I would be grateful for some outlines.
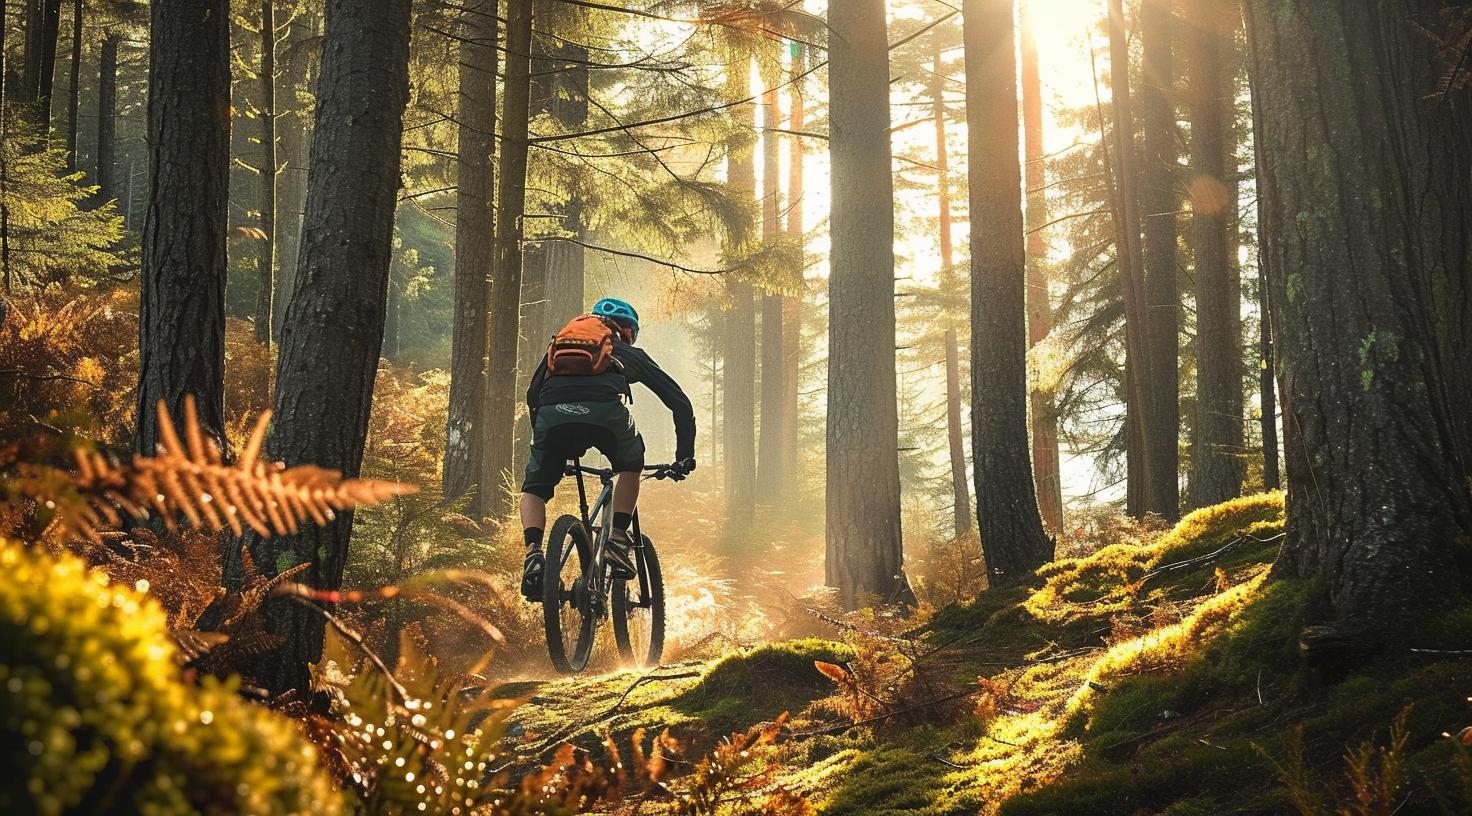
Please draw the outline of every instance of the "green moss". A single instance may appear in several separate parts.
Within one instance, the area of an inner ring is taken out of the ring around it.
[[[667,702],[669,707],[704,722],[715,732],[732,731],[774,718],[785,712],[799,712],[814,700],[832,693],[833,683],[815,669],[815,661],[841,663],[853,658],[853,649],[843,644],[817,638],[768,644],[731,653],[710,665],[696,682]]]
[[[317,763],[317,752],[288,718],[239,699],[235,685],[208,679],[196,686],[183,682],[162,609],[152,599],[127,587],[109,586],[106,577],[70,557],[57,560],[0,539],[0,734],[0,763],[10,772],[0,776],[0,813],[123,812],[162,814],[229,813],[331,814],[342,811],[343,798]]]

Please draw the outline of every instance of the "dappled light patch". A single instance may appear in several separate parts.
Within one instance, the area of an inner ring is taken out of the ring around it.
[[[1194,511],[1164,535],[1149,542],[1127,541],[1105,546],[1093,554],[1079,558],[1059,560],[1038,570],[1044,586],[1026,600],[1026,610],[1042,622],[1063,623],[1083,617],[1103,618],[1164,597],[1172,590],[1185,590],[1188,594],[1201,595],[1202,588],[1190,588],[1190,582],[1202,569],[1234,570],[1268,561],[1276,551],[1283,521],[1283,494],[1269,492]]]

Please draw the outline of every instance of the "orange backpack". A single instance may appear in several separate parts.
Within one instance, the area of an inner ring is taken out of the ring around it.
[[[554,336],[548,347],[546,372],[548,376],[580,375],[585,376],[603,374],[613,362],[613,340],[616,330],[615,326],[603,318],[592,315],[582,315],[571,320]]]

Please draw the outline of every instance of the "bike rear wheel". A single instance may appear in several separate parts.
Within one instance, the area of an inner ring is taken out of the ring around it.
[[[565,514],[555,522],[549,533],[543,581],[543,606],[546,637],[550,657],[554,666],[559,672],[571,674],[581,671],[587,664],[592,651],[598,617],[588,580],[592,548],[588,531],[577,517]]]
[[[640,571],[647,577],[649,588],[648,606],[640,606],[641,592],[639,579],[614,581],[612,589],[612,617],[615,639],[621,659],[637,668],[658,666],[662,658],[665,632],[665,597],[660,562],[652,541],[646,536],[641,536],[642,547],[635,551]]]

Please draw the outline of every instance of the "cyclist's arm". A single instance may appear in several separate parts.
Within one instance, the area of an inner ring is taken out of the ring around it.
[[[695,453],[696,423],[692,403],[674,379],[665,372],[642,350],[630,348],[624,360],[626,374],[631,382],[641,383],[652,391],[671,412],[673,416],[677,440],[675,458],[681,460],[693,458]]]

